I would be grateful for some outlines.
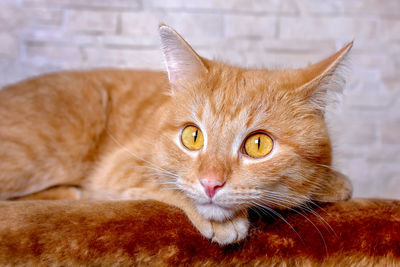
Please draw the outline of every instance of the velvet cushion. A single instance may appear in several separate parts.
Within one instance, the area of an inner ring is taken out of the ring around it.
[[[350,201],[314,207],[320,218],[311,212],[297,210],[289,211],[279,211],[280,216],[260,216],[253,211],[250,215],[252,225],[248,238],[239,244],[222,247],[202,237],[191,225],[186,217],[179,209],[155,201],[120,201],[116,202],[94,201],[32,201],[0,202],[0,265],[8,264],[57,265],[160,265],[204,265],[215,266],[215,264],[236,265],[276,265],[347,266],[366,266],[370,265],[400,266],[400,201],[390,200],[370,200],[356,199]]]

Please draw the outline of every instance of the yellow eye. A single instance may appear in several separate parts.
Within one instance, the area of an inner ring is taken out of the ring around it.
[[[246,154],[252,157],[256,158],[263,157],[270,153],[272,151],[273,145],[273,141],[271,137],[264,133],[255,133],[247,138],[245,142],[244,149]]]
[[[202,148],[204,144],[204,139],[203,135],[201,131],[198,127],[190,125],[185,127],[182,132],[181,137],[182,144],[187,148],[191,150],[198,150]]]

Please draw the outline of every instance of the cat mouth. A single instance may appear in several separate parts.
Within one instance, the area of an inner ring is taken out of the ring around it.
[[[226,206],[222,205],[216,203],[211,200],[207,203],[201,204],[200,205],[211,207],[217,207],[225,209],[228,209],[229,211],[230,208]]]
[[[216,207],[224,209],[231,210],[233,208],[232,205],[227,205],[221,204],[212,199],[207,200],[209,201],[200,202],[200,200],[197,204],[197,205],[207,207]]]
[[[209,202],[205,203],[197,204],[196,207],[199,213],[205,217],[205,218],[214,220],[219,221],[221,221],[231,217],[235,212],[234,208],[229,206],[218,204],[210,200]]]

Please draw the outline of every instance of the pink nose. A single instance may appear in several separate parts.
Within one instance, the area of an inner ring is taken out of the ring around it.
[[[223,182],[221,182],[217,180],[209,178],[204,178],[200,179],[201,186],[203,186],[205,191],[207,195],[211,198],[215,195],[216,191],[224,186],[226,184]]]

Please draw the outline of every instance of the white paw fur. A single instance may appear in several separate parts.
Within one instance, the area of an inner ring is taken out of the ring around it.
[[[212,240],[214,242],[216,242],[221,245],[225,245],[238,242],[244,239],[247,235],[249,227],[249,222],[247,218],[239,217],[233,219],[229,221],[221,222],[211,222],[214,233]]]

